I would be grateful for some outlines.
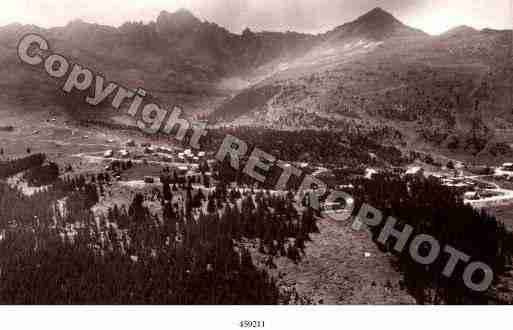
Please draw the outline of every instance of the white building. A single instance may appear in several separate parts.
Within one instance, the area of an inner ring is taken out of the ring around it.
[[[378,174],[378,171],[374,169],[370,168],[367,168],[365,171],[365,173],[364,178],[369,179],[371,179],[373,175]]]
[[[407,170],[405,174],[407,175],[414,176],[422,176],[424,173],[424,169],[421,167],[415,166],[417,167],[412,167]]]

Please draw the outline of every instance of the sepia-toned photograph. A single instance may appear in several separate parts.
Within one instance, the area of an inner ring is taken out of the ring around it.
[[[145,306],[264,306],[427,306],[511,305],[513,299],[513,3],[508,0],[287,0],[150,0],[146,1],[88,0],[7,0],[0,11],[0,304],[6,306],[140,305]],[[265,320],[235,319],[230,320],[238,328],[268,328]]]

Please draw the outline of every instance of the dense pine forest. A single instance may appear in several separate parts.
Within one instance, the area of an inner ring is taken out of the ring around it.
[[[152,197],[161,205],[161,213],[154,212],[144,203],[149,197],[142,193],[135,193],[130,205],[113,205],[105,213],[95,214],[92,210],[113,183],[111,175],[107,172],[89,176],[68,174],[59,176],[52,184],[28,197],[6,183],[0,182],[0,303],[7,304],[274,304],[298,302],[282,291],[266,269],[275,268],[275,258],[284,257],[299,264],[313,233],[318,232],[317,223],[320,213],[297,201],[293,191],[278,194],[263,190],[229,188],[230,177],[222,163],[215,166],[221,179],[213,189],[193,188],[192,182],[162,173],[159,193]],[[353,188],[349,191],[356,199],[355,215],[361,204],[365,202],[400,220],[399,227],[407,223],[414,227],[415,232],[431,234],[444,244],[449,244],[492,267],[496,276],[501,276],[509,262],[513,245],[512,237],[496,219],[466,206],[454,192],[444,187],[436,180],[385,173],[369,179],[347,179]],[[442,277],[441,270],[446,262],[443,258],[430,266],[419,266],[406,253],[396,256],[396,265],[403,275],[403,285],[421,304],[487,303],[490,296],[472,292],[463,285],[460,268],[450,279]],[[0,163],[0,177],[4,178],[17,173],[42,166],[45,155],[33,155],[26,158]],[[257,252],[265,256],[266,262],[263,267],[255,264],[251,254]],[[42,171],[44,178],[31,177],[34,182],[47,181],[48,172]],[[388,244],[380,247],[384,253],[392,250],[393,240]],[[374,227],[374,237],[380,231]]]
[[[513,236],[496,218],[464,204],[460,194],[449,188],[440,184],[439,180],[433,177],[428,178],[410,177],[405,178],[392,173],[383,173],[373,176],[372,180],[353,180],[354,189],[351,193],[356,198],[357,210],[362,203],[367,203],[382,211],[384,219],[390,216],[397,219],[396,230],[403,230],[405,223],[413,227],[415,234],[427,234],[437,239],[441,246],[449,245],[470,256],[472,261],[478,260],[487,264],[493,269],[496,281],[510,265],[513,252]],[[398,255],[392,247],[397,243],[394,238],[389,239],[386,245],[379,244],[376,240],[384,225],[384,220],[380,226],[372,228],[373,236],[382,251],[397,254],[397,267],[404,275],[404,285],[420,304],[485,304],[493,300],[487,293],[474,292],[465,286],[462,279],[464,265],[460,264],[450,278],[443,276],[442,272],[450,256],[442,254],[433,264],[427,266],[416,263],[411,257],[406,249]],[[409,242],[413,239],[413,234]]]
[[[279,292],[273,279],[268,276],[265,270],[255,268],[248,248],[241,244],[243,239],[258,239],[260,252],[268,255],[268,266],[273,268],[273,257],[283,256],[299,261],[310,232],[317,230],[312,212],[305,212],[301,217],[286,197],[275,197],[263,194],[253,195],[218,189],[209,197],[187,184],[164,180],[161,201],[164,216],[160,218],[143,205],[145,196],[137,193],[129,208],[114,206],[104,215],[95,216],[90,208],[98,202],[100,193],[110,184],[110,176],[105,172],[93,177],[66,177],[55,182],[52,186],[31,196],[26,196],[4,183],[0,183],[1,273],[0,302],[7,304],[269,304],[286,303],[291,299]],[[9,167],[8,175],[41,163],[21,160]],[[172,203],[173,196],[184,193],[186,203]],[[204,204],[206,212],[198,211]]]

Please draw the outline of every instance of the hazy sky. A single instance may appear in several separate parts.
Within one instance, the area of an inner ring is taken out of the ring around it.
[[[239,32],[247,26],[256,31],[265,30],[290,30],[315,33],[324,32],[343,23],[354,19],[369,10],[378,6],[389,11],[406,24],[419,28],[431,34],[437,34],[445,31],[452,27],[465,24],[480,28],[488,27],[500,29],[510,29],[513,24],[510,4],[513,0],[146,0],[142,1],[128,0],[2,0],[2,6],[0,10],[0,26],[15,22],[38,25],[44,27],[61,26],[73,19],[79,18],[88,22],[117,26],[128,20],[148,22],[155,19],[161,10],[174,11],[180,8],[187,8],[200,18],[223,26],[234,32]]]

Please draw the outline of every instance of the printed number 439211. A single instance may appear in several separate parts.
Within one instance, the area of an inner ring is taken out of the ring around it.
[[[265,325],[264,321],[255,321],[243,320],[245,321],[240,321],[239,326],[242,328],[264,328],[265,326]]]

